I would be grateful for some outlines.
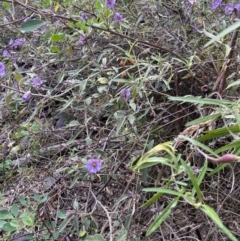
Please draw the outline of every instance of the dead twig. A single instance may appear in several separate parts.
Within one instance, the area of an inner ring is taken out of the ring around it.
[[[221,96],[222,93],[224,88],[225,88],[227,76],[228,76],[228,72],[231,61],[233,55],[233,51],[234,47],[236,44],[236,42],[238,34],[239,29],[235,29],[232,35],[230,43],[230,47],[231,49],[226,59],[226,60],[223,65],[219,75],[214,85],[213,90],[213,91],[217,91]],[[240,18],[240,10],[236,9],[235,8],[235,13],[237,18]]]

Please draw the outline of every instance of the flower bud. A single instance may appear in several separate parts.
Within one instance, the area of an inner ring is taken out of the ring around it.
[[[217,162],[220,163],[226,163],[237,162],[239,158],[238,156],[231,154],[226,154],[222,156],[217,159]]]

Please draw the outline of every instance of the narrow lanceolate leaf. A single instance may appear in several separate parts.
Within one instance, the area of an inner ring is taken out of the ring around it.
[[[168,166],[174,168],[173,165],[170,164],[170,158],[160,157],[148,157],[150,158],[145,158],[140,164],[133,168],[138,169],[139,169],[139,170],[159,164],[167,165]]]
[[[224,233],[228,236],[229,240],[234,241],[238,241],[238,240],[230,231],[230,230],[225,227],[222,222],[217,213],[209,206],[205,204],[204,203],[200,209],[209,216],[212,220],[222,231]]]
[[[22,32],[31,32],[39,28],[45,24],[45,21],[39,20],[40,19],[37,19],[33,20],[29,20],[25,22],[23,22],[20,26]]]
[[[202,104],[215,105],[225,107],[232,104],[232,102],[227,100],[220,100],[207,98],[203,98],[190,96],[187,96],[183,97],[170,97],[168,98],[169,100],[185,102],[191,103]]]
[[[161,196],[165,195],[164,194],[163,192],[159,192],[155,194],[142,205],[142,207],[147,207],[156,201],[161,198]],[[170,180],[163,188],[163,190],[170,190],[167,188],[171,185],[172,181]]]
[[[152,165],[154,165],[159,163],[171,165],[167,163],[171,162],[170,161],[169,158],[162,158],[152,157],[155,155],[159,152],[161,151],[166,152],[174,159],[174,153],[175,151],[170,142],[166,142],[166,143],[159,144],[151,149],[147,152],[141,156],[141,158],[137,161],[136,165],[132,166],[133,170],[141,169],[146,166],[150,166],[150,162],[151,164]],[[150,158],[151,157],[153,158]]]
[[[199,147],[201,148],[212,155],[216,157],[218,157],[218,155],[207,146],[203,144],[198,141],[188,137],[187,136],[179,135],[179,139],[180,138],[184,139],[188,141],[194,145]]]
[[[151,225],[147,231],[146,236],[150,236],[164,221],[168,218],[171,213],[171,211],[177,204],[179,200],[179,197],[178,197],[174,199],[164,210],[154,221]]]
[[[209,42],[204,45],[205,48],[212,44],[213,43],[220,40],[221,38],[237,29],[238,28],[240,27],[240,21],[238,21],[236,22],[228,27],[228,28],[225,29],[216,36],[212,38]]]
[[[206,116],[199,118],[185,124],[187,125],[185,125],[186,127],[190,126],[204,123],[210,120],[213,120],[218,118],[223,114],[219,113],[215,113],[217,114],[214,114]]]
[[[182,164],[183,165],[185,170],[190,178],[191,181],[194,187],[192,194],[193,197],[193,193],[194,195],[196,191],[198,198],[199,202],[202,202],[202,194],[196,179],[192,171],[189,167],[185,162],[181,160]]]
[[[144,188],[143,191],[148,192],[154,192],[168,194],[177,196],[182,197],[184,197],[184,194],[183,193],[179,191],[175,191],[170,189],[160,188]]]
[[[225,127],[209,131],[207,131],[205,135],[202,136],[197,139],[200,142],[204,142],[202,141],[210,140],[215,138],[222,137],[226,136],[230,134],[230,131],[234,133],[236,133],[240,132],[240,129],[238,125],[231,125],[233,126]]]

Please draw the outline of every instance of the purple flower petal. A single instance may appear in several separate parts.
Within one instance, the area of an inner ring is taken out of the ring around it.
[[[9,42],[9,44],[13,50],[20,50],[26,40],[25,38],[18,38],[20,39],[12,40],[12,38]]]
[[[86,12],[85,14],[84,12],[80,14],[80,20],[84,20],[87,19]]]
[[[114,15],[114,19],[117,23],[118,22],[122,21],[123,18],[121,14],[119,13],[115,13]]]
[[[222,0],[218,0],[214,1],[211,5],[211,8],[214,10],[220,6],[222,2]]]
[[[0,77],[2,78],[5,74],[6,73],[5,66],[1,61],[0,64]]]
[[[9,57],[10,55],[7,49],[4,49],[3,52],[3,57]]]
[[[189,3],[192,4],[196,3],[196,0],[188,0]]]
[[[121,98],[125,100],[126,102],[130,100],[131,98],[131,92],[129,88],[124,88],[126,89],[122,89],[120,93]]]
[[[40,86],[44,83],[43,82],[39,77],[35,77],[33,80],[33,84],[36,86]]]
[[[106,4],[109,9],[110,9],[114,8],[116,1],[114,0],[106,0]]]
[[[227,5],[226,6],[224,11],[226,15],[227,14],[228,15],[233,13],[234,9],[234,4],[231,3]]]
[[[236,4],[234,7],[234,10],[235,8],[238,12],[240,9],[240,4]]]
[[[28,22],[26,21],[30,20],[30,17],[26,17],[23,21],[24,22]]]
[[[23,101],[28,102],[29,101],[31,96],[31,92],[30,91],[26,91],[28,92],[25,92],[22,96]]]
[[[100,160],[96,159],[89,159],[87,162],[86,167],[88,172],[91,173],[96,173],[100,171],[102,166],[102,162]]]
[[[78,44],[83,45],[85,40],[86,39],[82,36],[81,35],[78,41]]]

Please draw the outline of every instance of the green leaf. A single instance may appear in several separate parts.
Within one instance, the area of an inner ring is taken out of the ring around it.
[[[88,135],[88,138],[87,136],[85,140],[87,145],[87,146],[91,146],[92,144],[92,140]]]
[[[148,157],[150,158],[146,158],[141,161],[138,165],[134,166],[134,169],[138,169],[139,170],[159,164],[167,165],[168,166],[174,168],[174,166],[170,164],[170,158],[160,157]]]
[[[230,230],[225,227],[222,222],[217,213],[209,206],[205,204],[204,203],[200,209],[211,218],[214,223],[222,230],[222,232],[226,234],[231,241],[238,241],[238,240],[230,231]]]
[[[54,53],[59,53],[60,51],[59,47],[57,46],[51,46],[50,49],[51,52]]]
[[[240,79],[237,80],[231,83],[227,86],[226,90],[236,85],[240,85]]]
[[[116,233],[117,237],[116,236],[115,241],[126,241],[127,236],[128,232],[128,230],[127,230],[125,225],[124,224],[125,229],[122,229],[120,230]],[[134,239],[134,241],[137,241],[137,239]]]
[[[97,10],[101,10],[102,8],[102,6],[101,1],[98,0],[96,1],[95,2],[94,8]]]
[[[26,205],[26,201],[24,197],[22,196],[21,195],[18,199],[21,205],[25,206]]]
[[[238,140],[234,140],[230,143],[226,145],[219,148],[220,149],[215,150],[215,154],[216,152],[217,154],[223,152],[225,152],[234,148],[235,149],[239,147],[240,145],[240,139],[236,139]]]
[[[126,118],[126,116],[122,116],[120,120],[119,121],[118,125],[117,126],[117,131],[116,129],[117,134],[118,134],[125,122]]]
[[[206,161],[205,160],[204,166],[203,166],[201,171],[197,178],[197,184],[200,186],[205,176],[208,166],[208,162]]]
[[[174,101],[178,101],[191,103],[202,104],[215,105],[224,107],[228,107],[228,106],[233,104],[233,102],[226,100],[222,100],[206,98],[197,97],[188,96],[184,97],[170,97],[167,99]]]
[[[13,73],[13,74],[16,81],[19,82],[21,81],[23,77],[22,76],[20,73],[16,72]]]
[[[86,235],[86,231],[80,231],[78,235],[80,238],[84,237]]]
[[[60,224],[58,232],[60,233],[65,229],[68,224],[73,218],[74,216],[73,217],[72,215],[68,217]]]
[[[154,159],[149,158],[157,154],[158,152],[163,151],[168,153],[175,162],[176,157],[174,155],[174,151],[175,151],[170,142],[165,142],[167,143],[162,143],[157,145],[141,156],[141,157],[137,162],[132,168],[134,169],[132,170],[136,170],[140,168],[142,169],[142,167],[141,166],[146,164],[147,162],[152,163],[154,162]],[[160,163],[164,163],[165,161],[165,164],[168,163],[170,158],[156,158],[155,161],[156,163],[154,164]],[[152,165],[154,165],[153,163]]]
[[[1,220],[0,220],[0,229],[2,229],[2,227],[8,222]]]
[[[91,236],[87,236],[84,240],[85,241],[105,241],[103,237],[101,235],[97,234]]]
[[[59,236],[59,232],[58,231],[54,231],[53,234],[54,240],[58,240]]]
[[[20,223],[16,220],[11,220],[10,225],[15,228],[16,228],[20,227]]]
[[[19,206],[17,204],[13,204],[11,210],[11,211],[15,218],[16,216],[17,218],[19,211]]]
[[[184,168],[188,175],[193,185],[195,190],[193,193],[192,191],[192,195],[194,198],[194,193],[196,190],[197,193],[197,195],[200,203],[201,202],[203,201],[202,194],[196,179],[192,171],[189,167],[185,162],[186,161],[181,160],[181,162],[184,167]]]
[[[73,203],[73,207],[76,211],[77,210],[79,209],[79,205],[76,199],[75,199]]]
[[[49,41],[47,40],[51,37],[52,33],[52,29],[51,29],[47,31],[46,32],[43,37],[43,42]]]
[[[179,200],[179,197],[178,197],[174,199],[164,210],[154,221],[150,226],[147,231],[146,236],[150,236],[162,223],[166,220],[171,213],[171,211],[177,204]]]
[[[186,127],[199,124],[206,122],[210,120],[215,120],[220,117],[221,117],[222,114],[221,113],[217,113],[215,114],[214,114],[207,116],[196,119],[190,122],[186,123],[185,127],[186,125]]]
[[[154,194],[151,198],[142,205],[142,207],[147,207],[158,200],[160,197],[161,199],[161,195],[162,197],[164,193],[159,192],[159,193]]]
[[[22,221],[26,226],[30,226],[31,228],[34,224],[34,222],[33,218],[29,216],[24,216],[26,217],[23,217]]]
[[[7,223],[3,225],[2,230],[6,231],[7,232],[12,232],[17,230],[17,228],[10,225],[10,223]]]
[[[66,216],[66,211],[62,210],[59,210],[57,213],[58,218],[63,219],[64,219],[68,216]]]
[[[38,202],[39,204],[41,201],[41,197],[38,195],[39,194],[34,192],[33,196],[34,194],[34,200]]]
[[[13,215],[7,210],[0,210],[0,219],[14,219]]]
[[[227,166],[230,164],[226,163],[223,163],[219,165],[215,168],[215,169],[208,174],[208,176],[212,176],[217,173],[219,172]]]
[[[229,130],[230,131],[234,133],[239,133],[240,131],[240,129],[238,125],[233,125],[226,128],[227,127],[225,127],[209,131],[206,131],[207,134],[206,134],[202,136],[197,139],[200,143],[201,142],[212,139],[220,137],[223,137],[228,135],[230,134]]]
[[[194,145],[199,147],[203,149],[211,154],[216,157],[218,157],[218,155],[207,146],[201,143],[200,142],[186,136],[180,135],[179,134],[179,138],[182,138],[188,141]]]
[[[154,194],[153,197],[152,197],[146,202],[141,206],[143,207],[147,207],[159,199],[164,193],[159,192],[159,193]],[[173,180],[169,180],[167,184],[163,187],[164,190],[168,190],[168,187],[171,185],[172,181]]]
[[[129,106],[133,109],[131,110],[136,111],[137,105],[133,102],[131,101],[129,104]]]
[[[98,82],[102,84],[106,84],[110,81],[105,77],[101,77],[97,79],[97,83]]]
[[[66,124],[66,128],[75,127],[76,126],[80,126],[80,123],[76,120],[71,121],[67,126]]]
[[[92,102],[92,97],[90,97],[86,99],[85,100],[86,105],[88,105],[89,106]]]
[[[214,37],[208,42],[204,45],[204,49],[205,48],[210,45],[214,42],[218,41],[223,37],[228,34],[232,32],[236,29],[240,27],[240,21],[236,21],[235,23],[231,25],[216,36]]]
[[[37,19],[33,20],[29,20],[25,22],[23,22],[20,26],[22,32],[31,32],[39,28],[45,24],[47,22]]]
[[[63,40],[64,39],[64,35],[62,34],[55,34],[51,36],[51,41],[54,42],[59,42]]]
[[[175,191],[170,189],[158,188],[144,188],[143,191],[148,192],[154,192],[168,194],[176,196],[184,197],[184,194],[181,192]]]
[[[130,115],[129,114],[128,119],[131,125],[133,125],[133,124],[136,119],[134,115]]]

